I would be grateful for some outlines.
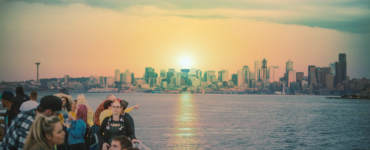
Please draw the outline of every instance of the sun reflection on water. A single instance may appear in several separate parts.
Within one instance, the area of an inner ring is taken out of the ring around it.
[[[178,100],[177,111],[174,126],[174,138],[172,142],[173,145],[175,149],[191,149],[196,148],[196,146],[198,142],[196,131],[197,130],[195,125],[196,125],[197,120],[195,111],[196,109],[191,94],[180,94]]]

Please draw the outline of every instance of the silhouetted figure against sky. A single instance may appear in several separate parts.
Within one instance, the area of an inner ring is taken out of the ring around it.
[[[23,88],[24,87],[18,86],[16,89],[16,96],[13,102],[13,104],[19,108],[23,102],[30,100],[30,97],[24,93]]]

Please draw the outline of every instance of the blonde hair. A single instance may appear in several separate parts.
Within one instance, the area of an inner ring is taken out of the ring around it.
[[[47,134],[52,135],[54,128],[55,123],[60,123],[60,119],[56,116],[47,117],[41,114],[39,115],[37,115],[35,120],[31,126],[30,129],[28,136],[27,136],[25,144],[23,148],[25,150],[41,149],[48,150],[54,148],[48,144],[50,143],[46,137]]]

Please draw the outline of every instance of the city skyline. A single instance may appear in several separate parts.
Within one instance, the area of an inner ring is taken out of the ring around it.
[[[110,76],[115,69],[123,70],[128,69],[140,77],[144,72],[144,68],[149,66],[157,70],[172,68],[179,70],[183,59],[189,60],[190,68],[219,71],[221,68],[229,70],[229,78],[244,66],[249,66],[253,71],[255,60],[268,60],[268,66],[277,66],[276,75],[281,78],[284,74],[286,60],[294,61],[294,71],[308,74],[307,69],[308,65],[326,66],[338,60],[338,53],[347,53],[348,71],[349,78],[370,78],[370,70],[366,64],[370,64],[370,47],[368,43],[370,35],[368,20],[370,16],[369,10],[364,8],[365,4],[361,2],[344,1],[338,2],[333,1],[327,2],[308,1],[276,3],[272,1],[250,2],[235,1],[226,3],[220,1],[204,5],[199,2],[188,2],[182,1],[174,2],[165,0],[154,2],[144,0],[143,3],[105,2],[92,4],[87,2],[66,2],[46,3],[37,0],[32,2],[22,1],[8,1],[0,4],[0,68],[2,72],[0,80],[9,81],[19,81],[35,79],[36,69],[35,62],[40,61],[39,78],[50,78],[68,75],[72,77],[103,76]],[[190,5],[193,3],[200,5]]]

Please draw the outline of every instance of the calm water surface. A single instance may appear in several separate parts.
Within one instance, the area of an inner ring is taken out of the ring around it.
[[[258,95],[194,94],[167,94],[113,93],[119,98],[129,101],[129,106],[141,103],[139,110],[133,110],[130,114],[134,117],[137,138],[153,150],[160,149],[316,149],[370,149],[370,100],[349,100],[327,99],[317,96],[280,96]],[[107,97],[108,93],[84,93],[91,107],[95,110],[100,103]],[[71,93],[73,98],[77,98],[78,93]],[[40,97],[51,93],[38,93]]]

